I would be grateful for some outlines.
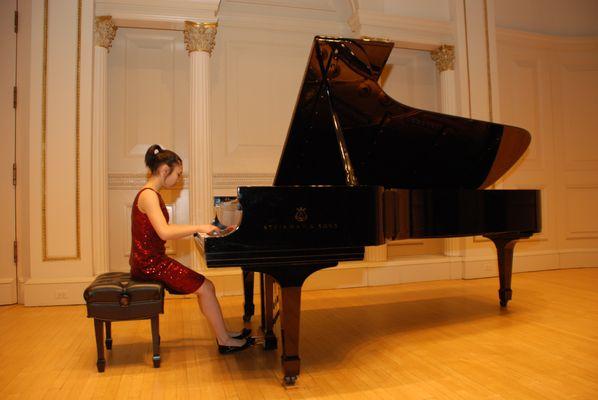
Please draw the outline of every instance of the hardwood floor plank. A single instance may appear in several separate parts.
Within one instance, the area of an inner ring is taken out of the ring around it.
[[[301,344],[302,371],[296,388],[286,389],[281,385],[280,350],[266,352],[258,346],[238,354],[223,356],[218,354],[214,338],[194,298],[168,298],[160,324],[162,364],[160,369],[152,368],[151,334],[149,321],[113,322],[113,349],[106,352],[106,371],[101,374],[96,371],[96,352],[92,321],[86,318],[84,306],[43,307],[0,306],[0,399],[191,399],[196,398],[219,399],[438,399],[475,400],[526,399],[592,399],[598,397],[598,267],[514,274],[513,279],[513,300],[506,311],[497,305],[497,278],[412,283],[392,286],[304,292],[302,301]],[[241,329],[242,297],[232,296],[220,299],[230,330]],[[260,317],[256,314],[251,326],[257,332]]]

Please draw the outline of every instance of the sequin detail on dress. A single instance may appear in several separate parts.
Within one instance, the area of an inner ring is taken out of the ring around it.
[[[154,190],[150,188],[143,188],[138,193],[133,203],[131,217],[131,227],[132,240],[129,264],[131,268],[131,276],[135,279],[161,281],[171,293],[186,294],[195,292],[204,282],[205,277],[166,255],[165,250],[165,243],[155,231],[147,215],[138,209],[138,200],[140,195],[145,189]],[[158,196],[162,212],[167,222],[169,222],[169,216],[163,200],[159,193],[154,191]]]

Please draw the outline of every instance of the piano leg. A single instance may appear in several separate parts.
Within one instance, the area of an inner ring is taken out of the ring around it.
[[[273,310],[274,306],[273,302],[274,290],[274,279],[269,275],[260,272],[260,291],[261,319],[262,323],[261,328],[264,335],[264,350],[271,350],[277,348],[277,339],[274,333],[273,328],[274,323]]]
[[[508,302],[512,297],[511,282],[514,247],[518,239],[519,239],[531,236],[523,234],[516,236],[511,234],[507,235],[485,235],[488,239],[492,240],[495,245],[497,252],[500,285],[499,294],[500,303],[501,307],[506,307]]]
[[[317,265],[285,265],[285,268],[255,265],[250,268],[258,272],[262,272],[263,277],[260,278],[262,293],[262,321],[265,334],[271,329],[272,314],[268,315],[268,310],[272,310],[273,289],[274,279],[278,283],[281,289],[281,308],[280,312],[282,343],[282,363],[285,385],[293,385],[296,381],[300,371],[299,340],[301,289],[304,282],[311,274],[321,269],[335,266],[338,262],[330,262]]]
[[[242,275],[243,275],[244,301],[244,309],[243,322],[249,322],[254,314],[255,309],[253,300],[254,290],[254,272],[243,269]]]
[[[283,352],[282,357],[282,364],[284,375],[284,385],[294,385],[299,374],[300,367],[299,348],[299,335],[301,292],[301,286],[297,287],[281,287],[282,304],[281,321],[281,331]]]

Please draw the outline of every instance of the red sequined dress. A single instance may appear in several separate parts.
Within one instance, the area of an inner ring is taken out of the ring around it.
[[[143,190],[152,188],[143,188],[136,196],[132,206],[131,223],[132,242],[129,262],[133,279],[161,281],[171,293],[186,294],[195,292],[204,282],[204,276],[188,268],[165,254],[165,242],[158,235],[154,229],[147,215],[138,209],[138,199]],[[162,212],[167,222],[169,221],[169,215],[161,195],[157,192]]]

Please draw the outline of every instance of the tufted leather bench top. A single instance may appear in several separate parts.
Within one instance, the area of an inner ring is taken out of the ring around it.
[[[133,280],[129,273],[119,272],[112,272],[100,275],[85,289],[84,296],[87,306],[87,317],[113,321],[148,318],[163,312],[164,288],[160,282],[149,282]]]

